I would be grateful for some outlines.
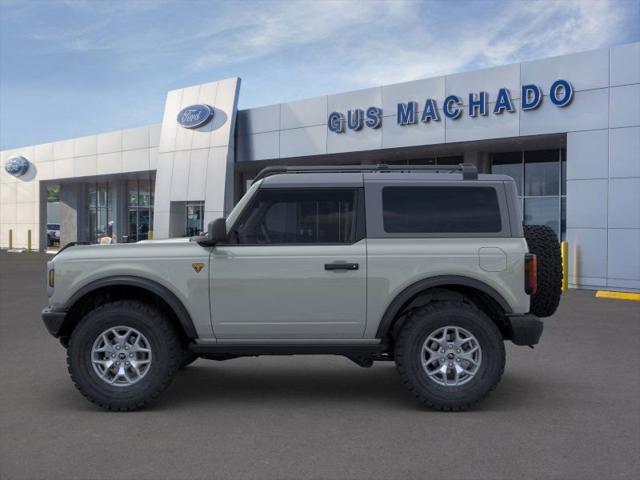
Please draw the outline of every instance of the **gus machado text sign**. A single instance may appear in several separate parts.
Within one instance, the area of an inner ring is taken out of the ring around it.
[[[495,98],[495,103],[491,109],[489,103],[489,94],[484,91],[468,94],[468,101],[465,106],[462,98],[457,95],[450,95],[446,97],[440,107],[436,100],[431,98],[426,99],[420,115],[418,101],[411,101],[397,104],[396,120],[399,125],[409,125],[419,123],[440,122],[443,116],[454,120],[460,118],[465,111],[471,117],[486,116],[490,114],[499,115],[517,112],[509,89],[500,87]],[[381,128],[384,113],[380,107],[371,106],[365,110],[357,108],[346,112],[331,112],[328,117],[327,125],[330,131],[338,134],[345,133],[347,129],[355,131],[361,130],[365,127],[375,129]],[[571,83],[560,78],[552,84],[548,93],[548,99],[556,107],[562,108],[568,106],[572,102],[574,90]],[[538,85],[531,84],[521,86],[520,108],[523,112],[538,109],[543,102],[544,92]]]

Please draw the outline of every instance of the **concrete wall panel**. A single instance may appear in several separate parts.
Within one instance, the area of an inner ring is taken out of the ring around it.
[[[280,131],[280,158],[303,156],[325,154],[327,145],[327,129],[323,124],[322,126],[306,127],[296,129]]]
[[[608,228],[633,228],[640,229],[640,178],[618,178],[609,180],[608,223]]]
[[[498,116],[491,113],[486,116],[469,117],[467,108],[465,112],[459,119],[454,119],[446,118],[445,122],[446,134],[446,143],[455,142],[469,141],[481,139],[499,138],[518,137],[519,129],[520,120],[517,112],[512,113],[504,112]],[[494,108],[494,104],[489,104],[489,112]]]
[[[508,88],[513,99],[520,99],[520,64],[513,64],[511,65],[501,66],[469,72],[460,73],[446,76],[446,91],[445,95],[457,95],[461,97],[465,105],[468,104],[468,94],[482,91],[486,91],[489,95],[489,101],[495,101],[495,97],[500,87]]]
[[[560,133],[584,130],[606,129],[608,125],[608,89],[603,89],[586,91],[577,91],[572,102],[569,106],[562,108],[555,107],[546,95],[539,109],[522,112],[519,108],[520,124],[520,135],[528,135],[554,133]]]
[[[73,156],[80,156],[97,155],[97,136],[95,135],[90,136],[78,138],[73,141]]]
[[[569,273],[570,279],[574,279],[572,283],[585,283],[578,280],[583,277],[602,278],[606,278],[607,274],[607,229],[583,229],[569,228],[567,231],[567,240],[570,246],[569,259]]]
[[[425,101],[430,98],[436,100],[437,106],[441,110],[443,101],[445,97],[445,76],[426,79],[424,79],[390,85],[382,87],[382,106],[384,116],[392,116],[395,118],[397,114],[397,104],[403,102],[414,101],[418,102],[418,111],[422,113]],[[370,106],[379,106],[377,105],[367,105]]]
[[[280,135],[278,131],[273,131],[249,135],[245,137],[239,137],[237,148],[237,157],[236,161],[248,161],[257,160],[274,159],[279,157],[279,141]]]
[[[609,175],[612,177],[640,177],[640,127],[609,129]]]
[[[323,96],[314,98],[285,103],[280,106],[280,129],[288,129],[320,125],[325,125],[327,122],[328,110],[327,112],[328,100],[326,96]]]
[[[150,138],[149,127],[143,127],[125,130],[122,133],[122,147],[123,151],[141,149],[148,149],[150,146]]]
[[[607,179],[600,180],[573,180],[567,181],[567,228],[601,228],[603,229],[607,227]]]
[[[78,177],[92,176],[97,175],[97,155],[89,155],[87,156],[81,156],[73,158],[74,171],[74,175]]]
[[[612,279],[619,279],[640,281],[640,229],[610,229],[608,233],[608,276]]]
[[[115,131],[117,132],[112,132],[101,134],[97,136],[97,153],[101,154],[119,152],[122,150],[122,131]]]
[[[237,122],[238,136],[246,136],[251,134],[276,131],[280,129],[280,104],[250,109],[238,113]]]
[[[611,86],[616,86],[640,83],[640,42],[612,47],[610,50],[610,82]]]
[[[640,84],[635,84],[617,87],[610,88],[610,128],[640,126]]]
[[[608,177],[609,130],[604,129],[602,130],[592,130],[577,132],[572,132],[567,134],[567,180],[584,179],[603,179]]]
[[[521,78],[522,84],[537,84],[548,94],[551,84],[558,79],[564,79],[570,81],[576,91],[605,88],[609,86],[609,49],[602,49],[561,56],[521,63]]]
[[[391,148],[405,146],[438,144],[445,142],[445,120],[437,122],[430,121],[427,125],[421,122],[413,125],[398,125],[395,117],[383,118],[382,141],[382,148]]]

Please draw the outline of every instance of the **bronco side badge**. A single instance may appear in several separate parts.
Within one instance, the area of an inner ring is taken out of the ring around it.
[[[204,264],[202,263],[192,263],[192,266],[196,273],[198,273],[204,268]]]

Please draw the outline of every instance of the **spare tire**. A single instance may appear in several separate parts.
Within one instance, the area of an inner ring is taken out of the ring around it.
[[[555,233],[550,227],[543,225],[524,225],[524,232],[530,253],[536,254],[537,260],[537,292],[531,296],[530,312],[539,317],[547,317],[553,315],[559,304],[561,294],[563,273],[559,241]]]

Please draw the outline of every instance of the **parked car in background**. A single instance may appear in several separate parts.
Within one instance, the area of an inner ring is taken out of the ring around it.
[[[47,246],[59,245],[60,241],[60,224],[56,223],[47,223]]]

